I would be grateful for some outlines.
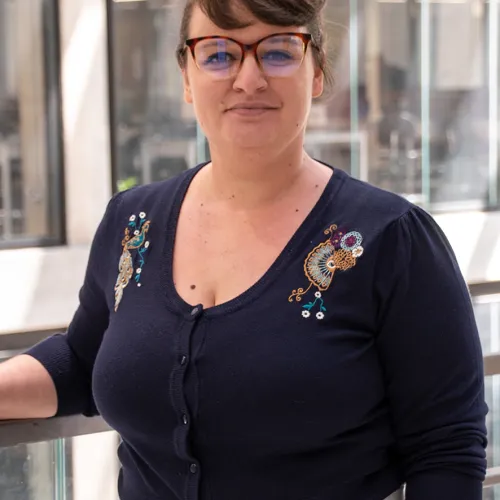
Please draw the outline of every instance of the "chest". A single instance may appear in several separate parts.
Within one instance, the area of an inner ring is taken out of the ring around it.
[[[252,297],[241,298],[246,304],[236,312],[203,311],[193,318],[188,311],[182,316],[171,314],[161,301],[151,299],[140,323],[133,320],[139,313],[140,304],[131,304],[114,315],[103,341],[94,372],[94,388],[101,413],[119,430],[125,414],[137,429],[144,426],[144,409],[150,409],[148,420],[151,431],[174,427],[187,409],[191,415],[197,415],[197,425],[216,441],[222,429],[226,440],[241,444],[241,423],[251,414],[251,423],[245,426],[245,443],[261,450],[273,443],[279,447],[290,443],[290,436],[302,436],[305,424],[311,430],[303,446],[309,446],[311,440],[318,443],[363,421],[383,397],[382,379],[372,334],[360,316],[366,307],[354,301],[340,286],[323,293],[327,311],[323,320],[318,320],[313,312],[307,319],[302,313],[302,304],[314,300],[314,292],[299,303],[287,300],[294,287],[301,285],[300,272],[294,273],[291,281],[285,273],[278,275],[268,287],[257,286]],[[300,262],[292,261],[289,267],[300,270]]]
[[[255,217],[242,216],[231,216],[203,211],[188,206],[180,213],[174,247],[173,272],[175,286],[179,295],[190,304],[202,304],[205,308],[215,306],[229,301],[245,292],[261,279],[270,269],[291,240],[304,219],[300,213],[293,211],[287,216],[280,215],[279,223],[268,214]]]

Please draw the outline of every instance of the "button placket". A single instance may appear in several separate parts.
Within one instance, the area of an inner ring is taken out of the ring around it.
[[[189,369],[192,365],[192,338],[203,310],[202,306],[197,306],[188,311],[176,332],[177,338],[177,349],[178,357],[174,367],[171,379],[171,392],[174,409],[178,415],[179,423],[174,436],[178,457],[186,463],[186,500],[195,500],[198,496],[198,492],[200,477],[200,466],[197,462],[197,457],[191,455],[189,443],[189,433],[193,425],[191,411],[196,411],[196,400],[189,401],[190,398],[196,397],[196,393],[191,392],[194,373]]]

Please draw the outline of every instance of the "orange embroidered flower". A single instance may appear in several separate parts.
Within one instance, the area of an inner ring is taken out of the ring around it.
[[[323,320],[327,311],[321,292],[327,291],[331,285],[336,270],[346,271],[356,265],[357,259],[363,255],[364,250],[362,246],[363,239],[360,232],[339,230],[335,224],[325,230],[325,235],[331,235],[329,239],[315,247],[308,255],[304,264],[304,270],[306,277],[309,281],[309,285],[306,289],[300,288],[293,290],[288,299],[290,303],[301,302],[304,296],[315,286],[318,290],[315,294],[315,300],[305,304],[302,308],[302,318],[310,318],[313,310],[318,309],[316,319]]]

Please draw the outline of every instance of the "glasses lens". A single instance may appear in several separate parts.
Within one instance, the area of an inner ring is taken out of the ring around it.
[[[242,57],[242,52],[240,46],[230,40],[215,38],[201,41],[196,45],[195,52],[196,61],[199,68],[209,74],[216,79],[223,79],[232,77],[237,73]]]
[[[259,45],[258,52],[259,60],[264,71],[268,76],[275,77],[284,77],[289,76],[295,72],[301,65],[304,57],[304,43],[301,37],[292,35],[276,35],[265,40]]]

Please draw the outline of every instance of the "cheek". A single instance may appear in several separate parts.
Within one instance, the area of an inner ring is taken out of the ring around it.
[[[214,132],[220,129],[221,111],[225,92],[212,83],[196,82],[191,86],[192,98],[192,103],[197,120],[205,135],[212,136]]]
[[[287,119],[291,120],[295,126],[302,126],[306,121],[311,107],[312,99],[312,92],[310,86],[305,78],[299,79],[292,85],[288,88],[284,96],[284,100]]]
[[[225,90],[222,86],[210,81],[201,78],[192,81],[191,91],[194,105],[196,110],[202,113],[209,109],[213,109],[219,107],[224,95]]]
[[[195,111],[197,117],[200,118],[207,114],[211,114],[211,110],[216,106],[217,102],[217,95],[208,88],[200,83],[196,83],[192,88],[192,94],[193,104]]]

